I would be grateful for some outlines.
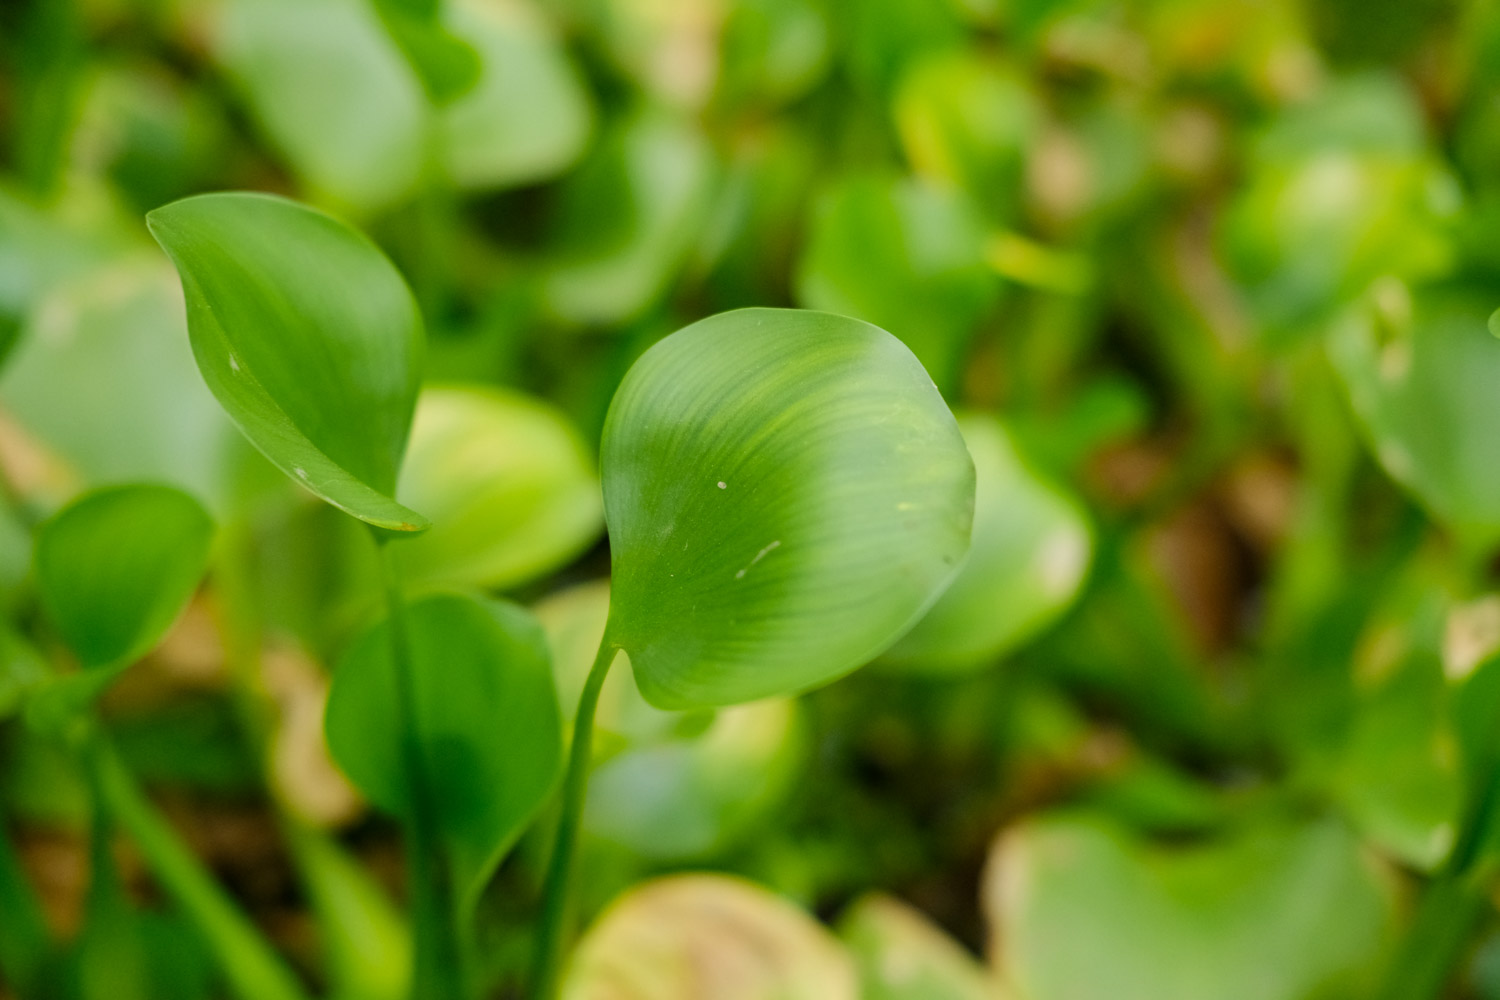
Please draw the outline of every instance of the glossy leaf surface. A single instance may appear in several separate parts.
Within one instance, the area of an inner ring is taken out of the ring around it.
[[[602,502],[594,457],[567,420],[551,406],[517,393],[491,387],[447,387],[429,389],[421,396],[397,496],[434,520],[434,527],[417,538],[404,542],[394,553],[410,580],[505,588],[519,584],[563,566],[594,541],[602,529]]]
[[[159,641],[193,594],[205,570],[213,531],[212,521],[196,500],[177,490],[163,486],[135,485],[102,489],[85,495],[59,512],[39,530],[34,553],[38,595],[47,614],[86,669],[124,665],[144,654]]]
[[[421,530],[427,521],[392,499],[416,401],[423,351],[422,323],[411,293],[397,270],[372,243],[336,219],[285,199],[255,193],[199,195],[158,209],[147,216],[151,231],[177,266],[186,296],[189,333],[199,368],[211,391],[254,445],[289,476],[335,506],[376,526],[401,531]]]
[[[992,855],[985,888],[995,961],[1024,996],[1037,1000],[1106,996],[1123,1000],[1300,1000],[1317,995],[1363,995],[1380,971],[1393,915],[1391,886],[1349,833],[1332,821],[1249,833],[1227,843],[1174,848],[1146,846],[1103,821],[1055,818],[1029,823],[1004,836]]]
[[[750,308],[697,322],[657,344],[629,371],[610,408],[603,435],[602,467],[614,573],[609,637],[629,654],[643,695],[662,708],[725,705],[802,690],[845,674],[882,652],[933,602],[954,575],[968,548],[973,511],[974,469],[953,417],[915,357],[891,335],[865,323],[828,314]]]
[[[357,640],[337,667],[327,709],[326,730],[331,751],[340,766],[376,806],[405,817],[420,800],[430,805],[464,909],[470,908],[500,859],[552,790],[561,770],[561,726],[545,638],[532,616],[510,603],[439,594],[413,602],[407,607],[414,703],[405,705],[392,655],[389,623],[380,623]],[[409,711],[414,731],[409,734],[421,771],[409,777],[402,750],[402,721]]]
[[[564,1000],[856,1000],[859,994],[852,962],[836,940],[810,916],[780,896],[741,880],[717,875],[680,875],[642,884],[612,904],[575,949],[563,991]]]
[[[976,468],[976,508],[971,551],[960,573],[925,617],[885,655],[884,660],[910,669],[946,672],[983,668],[1045,627],[1073,601],[1083,580],[1091,551],[1091,535],[1085,513],[1078,501],[1031,468],[1004,427],[991,417],[970,414],[959,421]]]
[[[852,952],[860,973],[862,1000],[1001,1000],[999,980],[949,936],[917,910],[893,898],[876,894],[860,898],[840,918],[839,935]]]

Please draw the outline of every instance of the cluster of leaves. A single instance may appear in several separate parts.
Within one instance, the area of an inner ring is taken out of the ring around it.
[[[1500,298],[1491,220],[1500,218],[1500,15],[1490,4],[1249,0],[21,0],[0,9],[0,992],[42,998],[389,999],[550,992],[572,881],[586,929],[561,974],[565,997],[974,999],[1500,997],[1499,837],[1500,547],[1500,345],[1486,325]],[[225,814],[255,817],[258,847],[216,850]],[[49,850],[90,872],[59,887]]]

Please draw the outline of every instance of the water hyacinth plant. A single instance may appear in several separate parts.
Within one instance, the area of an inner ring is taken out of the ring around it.
[[[866,323],[821,313],[751,308],[710,318],[665,338],[627,373],[604,424],[601,473],[614,570],[609,610],[599,650],[579,698],[541,922],[533,989],[539,998],[557,995],[575,844],[583,813],[599,693],[617,653],[626,654],[645,700],[665,709],[720,707],[798,692],[842,675],[879,655],[923,614],[957,573],[970,544],[975,472],[954,418],[918,360],[893,336]],[[420,323],[404,281],[372,245],[335,219],[280,198],[235,193],[199,196],[152,212],[150,228],[181,274],[195,356],[211,390],[260,452],[316,495],[370,525],[387,565],[388,616],[350,649],[337,671],[326,723],[333,757],[373,802],[403,819],[417,928],[413,997],[452,997],[471,992],[463,956],[475,902],[500,859],[554,788],[560,767],[558,710],[542,630],[522,608],[449,593],[408,603],[392,546],[431,525],[392,497],[413,415],[422,346]]]
[[[8,0],[0,5],[0,1000],[1500,1000],[1500,461],[1493,441],[1500,414],[1500,4],[1324,0]]]

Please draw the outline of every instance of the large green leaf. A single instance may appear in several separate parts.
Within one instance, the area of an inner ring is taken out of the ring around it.
[[[517,393],[494,388],[453,386],[426,390],[421,397],[398,492],[403,501],[433,517],[436,526],[394,551],[409,579],[509,588],[561,567],[594,541],[602,528],[602,503],[594,458],[580,436],[552,406]]]
[[[990,416],[966,415],[959,422],[976,467],[976,507],[972,546],[966,565],[927,615],[885,654],[884,661],[910,669],[948,673],[992,665],[999,656],[1036,634],[1068,607],[1077,594],[1090,558],[1091,535],[1085,513],[1076,499],[1030,468],[1003,426]]]
[[[1387,950],[1393,915],[1393,887],[1345,829],[1330,821],[1250,831],[1226,842],[1173,848],[1146,845],[1102,820],[1057,817],[1031,822],[1004,835],[991,858],[985,889],[994,947],[992,957],[1021,995],[1033,1000],[1109,997],[1120,1000],[1308,1000],[1316,996],[1366,996]]]
[[[1496,299],[1487,289],[1441,288],[1418,292],[1394,314],[1376,307],[1350,314],[1333,331],[1329,347],[1375,455],[1390,476],[1412,492],[1428,510],[1471,543],[1488,547],[1500,542],[1500,462],[1496,461],[1491,429],[1500,425],[1500,397],[1493,391],[1500,374],[1500,343],[1487,332],[1487,321]]]
[[[408,818],[418,802],[431,808],[463,910],[471,908],[497,863],[552,790],[562,768],[561,724],[545,638],[532,616],[514,604],[439,593],[411,603],[407,610],[411,663],[411,703],[407,703],[391,652],[390,624],[382,622],[355,641],[336,669],[327,709],[326,728],[330,749],[341,768],[377,806]],[[419,771],[410,774],[402,747],[412,746]],[[408,718],[412,732],[402,731]]]
[[[907,179],[858,177],[838,181],[823,194],[813,219],[806,247],[797,265],[796,287],[799,303],[810,308],[851,315],[886,328],[911,347],[942,389],[950,390],[970,338],[999,291],[998,279],[985,262],[985,234],[976,208],[956,190]]]
[[[855,1000],[859,995],[854,968],[847,953],[821,925],[790,902],[748,882],[719,875],[691,874],[664,878],[638,886],[612,904],[573,952],[562,995],[565,1000]]]
[[[606,515],[612,546],[613,596],[608,639],[628,653],[643,695],[662,708],[725,705],[802,690],[845,674],[882,652],[930,606],[954,575],[968,547],[974,501],[974,468],[953,417],[915,357],[889,333],[853,319],[793,310],[749,309],[722,314],[680,330],[651,348],[626,375],[607,416],[601,445]]]
[[[148,216],[149,228],[179,269],[186,298],[189,333],[196,359],[207,385],[249,439],[276,465],[314,493],[356,517],[383,528],[409,532],[427,527],[426,519],[392,500],[416,401],[423,349],[422,323],[414,299],[398,271],[371,242],[336,219],[286,199],[246,192],[191,197],[156,210]]]
[[[874,894],[860,898],[845,912],[839,923],[839,934],[854,955],[860,974],[863,1000],[1002,1000],[999,980],[919,911],[891,897]]]
[[[205,570],[213,531],[212,521],[195,499],[173,488],[150,485],[110,487],[86,494],[56,514],[39,529],[34,553],[38,594],[45,611],[85,668],[125,666],[155,645],[192,596]]]

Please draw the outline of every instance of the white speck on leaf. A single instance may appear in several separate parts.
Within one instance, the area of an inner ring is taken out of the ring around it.
[[[305,480],[308,476],[306,470],[300,467],[294,467],[293,470],[298,477]]]
[[[229,364],[233,372],[240,372],[240,366],[236,358],[233,354],[229,354]]]
[[[718,488],[722,490],[727,488],[727,483],[723,481],[719,481],[717,484]]]
[[[780,540],[774,540],[760,550],[747,566],[737,571],[735,578],[740,579],[744,578],[748,570],[757,564],[768,554],[781,545]]]

